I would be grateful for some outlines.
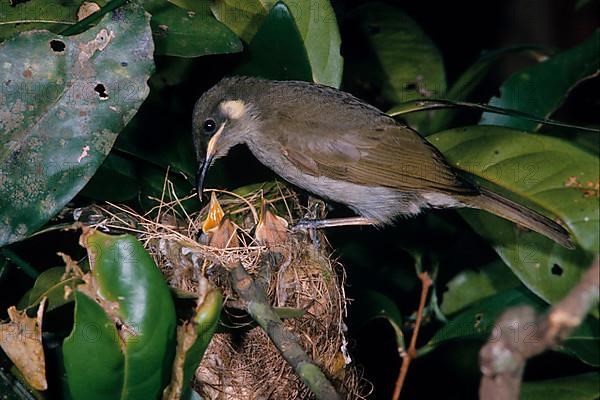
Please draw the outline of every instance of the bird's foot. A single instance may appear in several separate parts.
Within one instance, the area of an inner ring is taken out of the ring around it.
[[[372,225],[375,223],[368,218],[362,217],[351,217],[347,218],[320,219],[300,219],[292,228],[292,230],[299,231],[305,231],[335,227],[344,226],[355,226]]]

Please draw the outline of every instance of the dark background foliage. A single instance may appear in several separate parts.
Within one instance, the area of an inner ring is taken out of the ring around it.
[[[327,233],[332,247],[347,271],[348,295],[351,300],[349,322],[352,353],[356,362],[364,367],[365,375],[374,385],[373,398],[390,398],[400,362],[396,349],[396,334],[389,321],[399,323],[405,334],[410,335],[420,291],[415,263],[435,276],[435,296],[430,302],[419,344],[424,347],[445,326],[440,317],[451,280],[459,275],[472,277],[494,265],[503,273],[489,275],[492,288],[486,295],[502,294],[504,289],[517,288],[543,307],[545,303],[526,289],[502,262],[488,240],[477,234],[456,211],[432,211],[388,228],[338,228]],[[194,103],[205,90],[248,63],[248,52],[235,53],[219,54],[188,58],[158,53],[155,57],[156,69],[149,79],[150,93],[133,119],[120,134],[107,159],[83,189],[69,204],[75,206],[106,200],[124,203],[141,210],[149,208],[148,195],[156,196],[162,189],[165,168],[170,167],[177,189],[186,195],[193,190],[194,158],[191,145],[191,114]],[[574,47],[593,35],[600,22],[600,1],[519,0],[474,2],[415,1],[385,1],[412,18],[430,38],[441,53],[447,83],[452,83],[486,51],[514,46],[531,45],[554,52]],[[411,367],[403,394],[407,398],[429,398],[462,399],[476,397],[480,375],[476,357],[485,337],[463,333],[423,353]],[[16,303],[35,281],[35,271],[27,272],[27,265],[38,271],[63,264],[56,251],[83,257],[85,252],[77,246],[77,234],[70,232],[52,232],[10,245],[0,251],[0,318],[6,319],[6,307]],[[396,105],[383,95],[380,82],[365,81],[364,71],[356,67],[373,60],[372,48],[360,27],[360,16],[355,11],[368,2],[356,0],[342,1],[332,0],[341,35],[341,50],[345,65],[341,87],[386,110]],[[219,161],[212,170],[205,186],[231,189],[277,178],[244,148],[235,148],[226,159]],[[600,80],[596,77],[580,84],[565,96],[565,103],[552,114],[552,118],[573,124],[598,127],[600,122]],[[551,352],[529,361],[525,374],[525,382],[557,378],[597,371],[595,367],[565,352]],[[486,103],[491,97],[499,95],[499,87],[515,72],[537,63],[529,53],[515,52],[499,58],[468,98],[472,102]],[[598,137],[595,132],[583,139],[578,135],[544,126],[543,133],[572,141],[598,158]],[[475,110],[459,112],[451,126],[476,125],[482,112]],[[474,280],[462,290],[478,294],[481,282]],[[349,211],[331,204],[330,215],[348,215]],[[592,322],[593,344],[598,345],[597,319]],[[373,308],[385,310],[386,318],[373,319]],[[401,320],[388,317],[397,312],[401,315]],[[190,209],[198,208],[199,204],[192,199]],[[552,271],[560,276],[562,266]],[[368,27],[377,34],[378,25]],[[148,10],[154,2],[145,2]],[[20,265],[15,253],[26,265]]]

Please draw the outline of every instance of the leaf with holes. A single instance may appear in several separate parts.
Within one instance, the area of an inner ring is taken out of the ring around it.
[[[525,285],[545,300],[552,303],[561,299],[578,281],[582,273],[590,264],[600,245],[599,211],[598,202],[600,181],[598,166],[600,162],[597,155],[593,155],[563,140],[501,127],[485,126],[474,126],[441,132],[429,137],[430,142],[441,150],[453,166],[495,185],[497,189],[516,196],[515,200],[526,204],[551,217],[559,217],[572,233],[578,249],[569,250],[534,232],[526,231],[512,223],[486,212],[474,210],[464,210],[460,213],[477,232],[488,240],[502,259]]]
[[[562,103],[572,88],[583,80],[596,76],[600,73],[600,30],[596,30],[592,36],[580,45],[556,55],[543,62],[518,72],[505,81],[500,88],[500,96],[491,98],[489,104],[498,107],[522,111],[544,118],[549,117]],[[480,124],[501,125],[526,130],[536,130],[542,127],[539,123],[510,116],[487,113],[483,113]]]
[[[0,94],[0,219],[0,246],[23,239],[39,228],[75,196],[91,177],[109,152],[118,134],[137,111],[149,91],[146,82],[154,66],[152,57],[153,47],[148,14],[138,5],[130,4],[108,14],[93,28],[77,36],[65,37],[42,31],[26,32],[0,44],[0,64],[4,70],[0,79],[3,90]]]

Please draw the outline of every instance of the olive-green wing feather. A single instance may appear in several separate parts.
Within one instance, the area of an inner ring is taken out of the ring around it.
[[[313,176],[325,176],[332,179],[343,180],[363,185],[388,187],[400,190],[421,191],[442,191],[447,193],[468,194],[476,194],[477,190],[458,177],[447,164],[440,153],[417,133],[408,128],[392,122],[375,129],[355,128],[346,124],[344,132],[337,132],[339,126],[313,126],[309,123],[287,120],[285,124],[270,128],[279,135],[283,153],[290,162]]]

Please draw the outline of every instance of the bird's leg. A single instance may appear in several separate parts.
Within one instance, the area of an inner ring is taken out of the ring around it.
[[[293,228],[295,230],[300,230],[319,229],[343,226],[354,226],[375,225],[375,222],[365,217],[356,216],[356,217],[339,218],[325,219],[302,219],[295,224]]]

